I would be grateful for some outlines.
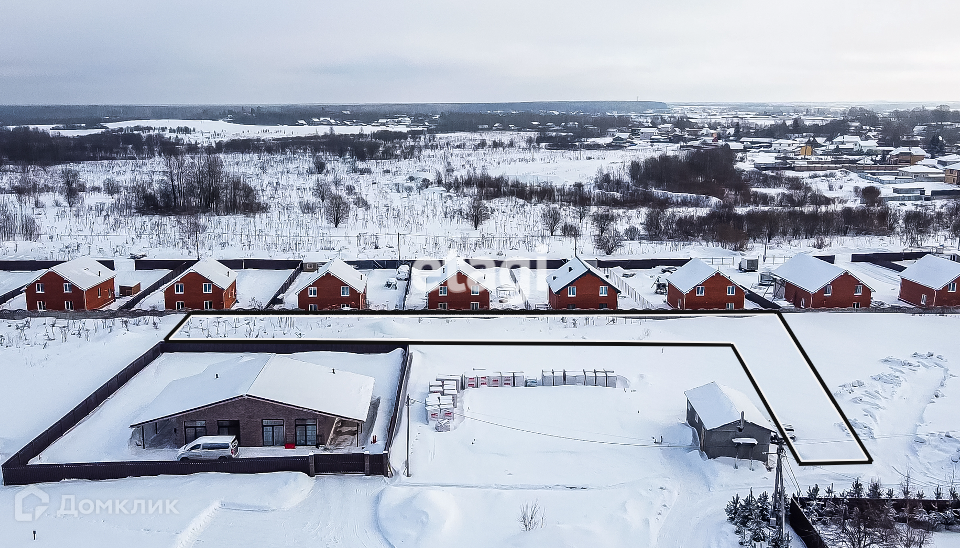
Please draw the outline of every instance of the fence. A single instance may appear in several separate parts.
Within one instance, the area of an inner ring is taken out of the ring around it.
[[[821,536],[799,505],[797,498],[791,496],[789,512],[789,524],[794,531],[801,539],[807,548],[828,548]]]
[[[407,384],[412,363],[412,354],[407,346],[401,377],[398,384],[393,413],[391,419],[388,429],[388,436],[385,445],[382,464],[383,468],[383,475],[390,478],[393,474],[389,460],[389,456],[391,451],[400,426],[400,419],[403,407],[408,394],[408,388]],[[407,420],[411,420],[408,415]]]
[[[163,286],[177,278],[189,267],[189,262],[181,262],[178,266],[173,269],[167,274],[146,288],[141,290],[137,295],[132,296],[129,300],[119,307],[120,310],[131,310],[148,296]]]
[[[610,268],[604,268],[603,271],[614,286],[623,294],[640,304],[641,309],[652,309],[657,308],[648,301],[634,288],[628,284],[626,282],[623,278],[618,275]]]
[[[290,287],[302,272],[303,266],[300,262],[272,297],[269,302],[265,304],[265,307],[271,304],[283,304],[283,300],[282,296]]]
[[[750,301],[766,309],[775,310],[781,309],[781,306],[769,300],[749,289],[743,286],[742,288],[745,294],[745,298]]]

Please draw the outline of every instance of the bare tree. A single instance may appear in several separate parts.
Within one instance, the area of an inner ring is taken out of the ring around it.
[[[325,218],[335,227],[339,227],[349,216],[351,209],[351,204],[349,200],[340,194],[334,193],[327,198],[323,208]]]
[[[537,501],[530,503],[522,504],[520,516],[517,518],[523,531],[531,531],[544,526],[544,517],[542,508],[539,505]]]
[[[615,251],[623,246],[624,238],[618,229],[612,228],[603,233],[598,233],[594,235],[594,244],[596,248],[602,251],[607,255],[611,254]]]
[[[195,249],[197,259],[200,260],[200,242],[201,238],[207,231],[208,227],[199,214],[178,217],[176,223],[181,236],[191,242]]]
[[[70,168],[63,168],[60,172],[60,176],[61,182],[60,191],[67,203],[68,207],[72,208],[78,205],[82,200],[81,192],[84,190],[83,184],[80,180],[80,174],[76,169]]]
[[[474,229],[478,229],[478,227],[491,217],[491,210],[479,195],[476,195],[465,207],[462,211],[462,215],[470,222]]]
[[[314,184],[312,192],[315,197],[319,199],[322,203],[326,201],[329,196],[333,193],[333,189],[329,182],[322,180],[319,177]]]
[[[593,213],[591,220],[594,227],[596,236],[601,237],[613,229],[620,216],[615,212],[606,209],[602,209]]]
[[[554,236],[561,224],[562,220],[562,216],[559,208],[555,206],[548,206],[541,212],[541,217],[544,227],[550,234],[550,236]]]

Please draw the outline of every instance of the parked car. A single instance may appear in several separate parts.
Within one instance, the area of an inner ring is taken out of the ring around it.
[[[187,444],[180,448],[177,454],[177,460],[181,461],[196,460],[226,460],[237,457],[239,453],[238,442],[235,436],[202,436]]]

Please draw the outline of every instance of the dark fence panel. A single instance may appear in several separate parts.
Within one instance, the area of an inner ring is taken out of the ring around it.
[[[282,304],[283,302],[282,296],[290,287],[301,273],[302,271],[302,263],[299,263],[290,275],[278,289],[267,304]]]
[[[382,344],[354,343],[349,342],[339,343],[324,343],[304,341],[260,341],[254,340],[232,341],[220,341],[206,339],[197,341],[181,340],[165,341],[163,347],[163,352],[218,352],[222,353],[239,352],[253,352],[287,354],[292,353],[322,351],[335,352],[347,352],[361,354],[377,354],[388,353],[394,350],[407,348],[405,344],[398,342],[386,342]]]
[[[246,259],[241,259],[241,264],[240,269],[252,269],[275,270],[280,270],[295,269],[301,267],[303,261],[296,259],[261,259],[250,258]]]
[[[22,286],[15,289],[9,291],[1,295],[0,296],[0,304],[6,303],[8,301],[14,298],[24,291],[25,286]]]
[[[317,474],[332,473],[357,473],[361,474],[365,473],[366,457],[363,453],[318,453],[313,455],[315,464],[315,471]]]
[[[620,267],[624,269],[634,269],[638,270],[655,268],[665,266],[673,266],[677,267],[685,265],[690,259],[688,258],[657,258],[653,259],[614,260],[601,259],[596,261],[596,265],[600,268],[611,268]]]
[[[893,261],[916,260],[930,253],[925,251],[913,252],[892,253],[884,252],[860,254],[852,254],[851,258],[851,262],[872,262],[877,260],[884,261]]]
[[[906,269],[906,267],[890,261],[880,260],[871,260],[870,263],[885,268],[896,271],[897,272],[901,272]]]
[[[49,260],[0,260],[0,271],[31,271],[44,270],[53,267],[65,261]]]
[[[131,310],[145,298],[163,286],[177,278],[190,266],[191,262],[182,262],[170,272],[146,288],[119,307],[120,310]]]
[[[741,287],[744,291],[746,299],[766,309],[774,310],[778,310],[782,307],[775,303],[744,287]]]
[[[359,260],[351,261],[343,261],[359,270],[393,269],[397,269],[401,265],[406,263],[399,260]]]
[[[789,522],[791,527],[804,543],[807,548],[829,548],[800,507],[796,498],[791,496],[789,516]]]
[[[403,411],[408,391],[407,385],[412,364],[412,354],[408,346],[405,350],[405,355],[400,379],[398,383],[394,407],[390,422],[388,428],[387,438],[385,445],[383,467],[383,476],[392,477],[392,471],[389,462],[389,456],[400,425],[400,418]]]
[[[828,263],[833,264],[835,263],[835,255],[824,255],[822,256],[813,256],[816,258]]]
[[[193,259],[183,260],[185,259],[137,259],[135,262],[135,270],[174,270],[185,264],[189,267],[196,263],[197,261]]]

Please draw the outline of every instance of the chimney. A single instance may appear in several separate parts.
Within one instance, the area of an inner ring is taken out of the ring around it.
[[[745,412],[741,411],[740,418],[740,424],[738,428],[738,432],[742,432],[744,428],[745,424],[745,420],[744,413]]]

